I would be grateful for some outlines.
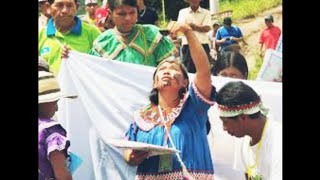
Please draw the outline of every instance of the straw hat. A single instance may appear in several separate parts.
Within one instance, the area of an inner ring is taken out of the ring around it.
[[[66,93],[61,92],[58,82],[55,78],[53,74],[49,72],[43,71],[39,71],[39,76],[38,83],[39,87],[38,92],[38,104],[52,102],[59,100],[61,98],[75,98],[78,96],[73,96],[65,94]]]

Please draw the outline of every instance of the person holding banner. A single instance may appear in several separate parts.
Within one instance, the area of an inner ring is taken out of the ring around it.
[[[62,93],[61,92],[57,81],[52,73],[44,71],[39,71],[39,83],[38,122],[39,129],[38,138],[38,168],[39,180],[56,179],[72,180],[72,176],[69,170],[69,165],[70,161],[68,149],[70,146],[70,142],[66,136],[67,133],[65,129],[61,126],[59,122],[52,119],[55,113],[58,109],[57,102],[60,98],[64,97],[69,98],[74,98],[74,96],[68,96]]]
[[[207,130],[206,126],[208,109],[213,105],[216,94],[215,87],[211,85],[210,63],[203,47],[188,24],[175,23],[170,29],[171,35],[175,36],[177,32],[183,33],[187,39],[190,47],[191,55],[197,70],[193,81],[189,83],[187,70],[179,59],[167,59],[161,62],[157,67],[153,75],[153,88],[150,95],[150,104],[134,113],[134,120],[125,136],[127,140],[140,142],[175,148],[181,152],[179,153],[148,157],[148,151],[138,151],[129,149],[124,152],[124,158],[129,165],[134,166],[138,166],[136,175],[136,179],[181,179],[185,178],[192,179],[202,179],[213,180],[214,170],[207,139]]]
[[[146,25],[136,24],[138,20],[137,0],[108,0],[108,5],[111,12],[111,18],[115,26],[113,29],[109,29],[96,38],[93,44],[93,46],[89,53],[90,54],[106,58],[112,60],[116,60],[126,62],[156,67],[162,60],[174,55],[176,48],[172,41],[167,37],[161,34],[158,27],[153,25]]]
[[[93,41],[97,38],[100,33],[99,29],[96,27],[83,22],[77,15],[77,11],[79,7],[78,0],[48,0],[49,5],[49,9],[51,17],[48,21],[47,26],[39,31],[38,38],[38,55],[42,57],[49,65],[51,73],[52,72],[56,75],[58,75],[63,58],[68,56],[63,52],[67,52],[71,49],[79,52],[86,53],[92,48]]]
[[[218,105],[220,119],[223,121],[223,129],[227,131],[230,135],[241,139],[239,148],[235,148],[235,157],[234,168],[243,172],[245,172],[246,178],[250,180],[278,180],[282,179],[282,125],[268,116],[268,109],[264,107],[259,96],[251,87],[240,81],[235,82],[229,82],[220,89],[216,98],[216,101]]]

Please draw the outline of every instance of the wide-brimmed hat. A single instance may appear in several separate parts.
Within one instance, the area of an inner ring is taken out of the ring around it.
[[[44,71],[39,71],[38,86],[39,84],[38,95],[38,104],[52,102],[59,100],[61,98],[75,98],[78,96],[72,95],[68,95],[62,92],[59,86],[58,82],[52,73]]]

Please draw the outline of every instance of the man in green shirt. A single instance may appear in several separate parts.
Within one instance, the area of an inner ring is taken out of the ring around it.
[[[50,10],[52,18],[50,18],[46,27],[42,29],[39,33],[39,44],[38,51],[39,55],[45,59],[49,65],[51,70],[54,74],[58,74],[61,62],[61,52],[63,47],[66,46],[72,50],[81,52],[86,53],[92,48],[93,41],[99,36],[100,32],[98,28],[92,25],[87,24],[82,22],[76,15],[79,5],[76,0],[48,0],[50,6]]]

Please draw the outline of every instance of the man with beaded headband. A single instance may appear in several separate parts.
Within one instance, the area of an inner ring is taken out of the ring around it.
[[[250,180],[278,180],[282,179],[282,125],[269,117],[268,115],[268,109],[264,107],[260,98],[256,92],[251,87],[240,81],[235,82],[229,82],[220,89],[216,98],[216,102],[218,103],[219,115],[223,123],[223,128],[232,136],[239,138],[239,146],[236,146],[235,151],[235,155],[234,168],[241,171],[245,172],[246,178]]]

